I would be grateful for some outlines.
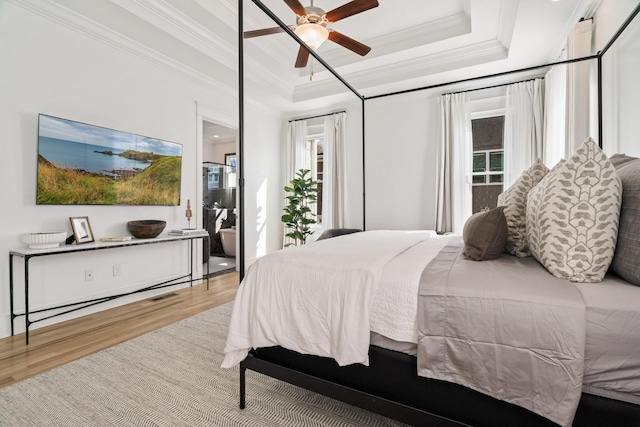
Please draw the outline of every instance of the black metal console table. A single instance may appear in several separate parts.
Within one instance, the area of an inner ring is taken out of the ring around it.
[[[46,249],[31,249],[27,248],[13,249],[9,252],[10,286],[11,335],[14,336],[14,324],[16,317],[25,316],[25,336],[26,344],[29,345],[29,327],[34,323],[72,312],[129,295],[189,282],[191,286],[195,280],[193,276],[193,262],[194,240],[201,239],[205,242],[205,247],[209,246],[209,234],[205,231],[185,235],[178,236],[172,235],[164,235],[149,239],[133,239],[129,241],[117,242],[99,242],[77,245],[69,245]],[[189,268],[189,273],[181,276],[129,292],[35,310],[29,311],[29,262],[30,258],[81,252],[137,246],[151,244],[168,243],[178,241],[190,241],[188,254]],[[23,313],[16,313],[14,307],[14,268],[13,257],[21,257],[24,261],[24,285],[25,305]],[[29,319],[30,314],[42,313],[61,309],[68,309],[34,320]],[[209,262],[208,257],[206,261],[207,269],[207,289],[209,289]]]

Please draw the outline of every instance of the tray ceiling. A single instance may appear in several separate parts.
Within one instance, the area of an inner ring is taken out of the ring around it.
[[[368,55],[361,57],[329,41],[318,48],[318,54],[360,93],[367,96],[553,62],[560,52],[569,29],[581,18],[593,12],[600,0],[379,0],[379,7],[334,23],[329,26],[373,48]],[[14,3],[130,53],[155,63],[163,68],[235,93],[237,85],[238,20],[236,0],[20,0],[8,0]],[[295,102],[308,101],[344,92],[345,88],[316,61],[304,69],[293,68],[298,46],[286,33],[245,40],[245,71],[256,93],[262,91],[267,98],[274,91]],[[277,26],[249,0],[244,0],[244,30]],[[295,24],[295,16],[282,0],[262,0],[285,24]],[[315,0],[315,6],[328,10],[343,4],[348,0]]]

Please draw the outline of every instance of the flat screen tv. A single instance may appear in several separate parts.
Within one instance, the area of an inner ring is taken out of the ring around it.
[[[182,145],[180,144],[56,117],[40,114],[38,124],[37,197],[37,204],[48,205],[160,205],[171,206],[180,204]]]

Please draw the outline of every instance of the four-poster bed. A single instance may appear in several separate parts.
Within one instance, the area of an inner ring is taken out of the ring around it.
[[[521,407],[494,398],[461,385],[446,381],[432,379],[416,375],[419,362],[415,355],[392,348],[387,344],[374,342],[368,349],[368,362],[354,363],[348,358],[346,363],[337,363],[332,354],[309,355],[302,351],[288,350],[280,346],[262,345],[255,346],[245,359],[243,353],[236,355],[240,362],[240,407],[244,409],[246,388],[245,375],[247,369],[262,373],[354,405],[415,425],[485,425],[489,426],[502,425],[557,425],[548,419]],[[573,423],[578,426],[605,425],[635,425],[640,423],[640,406],[619,399],[582,393]],[[596,59],[600,71],[602,56],[611,44],[638,13],[636,9],[605,50],[592,57],[579,59]],[[525,277],[531,272],[526,267],[515,275]],[[270,15],[273,20],[287,32],[288,28],[274,16]],[[242,152],[242,101],[241,104],[240,148]],[[600,141],[602,141],[602,108],[600,108]],[[266,9],[258,0],[251,0],[269,15]],[[322,61],[315,52],[310,51],[311,55]],[[348,88],[358,94],[348,83],[344,82]],[[242,35],[242,12],[239,31]],[[363,108],[367,98],[359,96],[362,100]],[[241,65],[241,95],[242,99],[242,69]],[[239,57],[243,55],[241,42]],[[335,74],[330,66],[322,64]],[[353,279],[348,273],[345,278]],[[501,73],[490,77],[507,74]],[[603,81],[599,78],[600,87]]]

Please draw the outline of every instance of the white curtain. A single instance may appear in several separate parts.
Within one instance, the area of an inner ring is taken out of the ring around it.
[[[472,185],[471,181],[472,165],[472,140],[469,97],[467,93],[445,94],[438,98],[438,115],[437,132],[438,142],[436,188],[437,192],[436,203],[436,231],[461,233],[464,224],[472,212]]]
[[[346,210],[346,151],[345,147],[346,143],[346,113],[342,112],[326,116],[324,120],[324,143],[322,205],[322,229],[341,228],[345,226]]]
[[[567,128],[566,123],[567,119],[566,112],[567,97],[566,92],[566,84],[567,70],[565,64],[552,67],[545,75],[545,96],[544,119],[544,136],[543,155],[542,159],[545,165],[550,168],[557,164],[560,159],[565,158],[566,154],[566,136]]]
[[[289,122],[287,132],[284,152],[285,152],[284,182],[286,186],[291,180],[295,178],[297,172],[301,169],[310,169],[306,157],[307,122],[303,120]],[[285,227],[283,235],[283,246],[290,243],[294,243],[293,240],[285,236],[289,231]]]
[[[581,144],[590,136],[589,123],[589,97],[590,73],[592,61],[583,61],[567,65],[567,134],[565,156],[570,157]],[[591,55],[593,20],[589,19],[577,23],[572,30],[568,38],[566,49],[568,60]]]
[[[545,132],[543,161],[549,167],[553,167],[560,159],[570,157],[576,149],[590,134],[589,105],[590,101],[589,96],[591,61],[582,61],[571,64],[555,65],[545,76]],[[591,55],[591,42],[593,27],[593,20],[585,20],[576,24],[569,35],[561,57],[557,61],[582,57]]]
[[[504,168],[504,189],[509,188],[518,177],[538,158],[543,158],[544,84],[542,78],[509,85],[507,86],[504,140],[505,163]]]

